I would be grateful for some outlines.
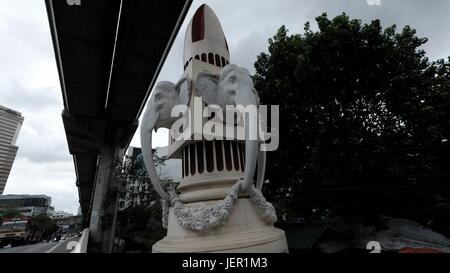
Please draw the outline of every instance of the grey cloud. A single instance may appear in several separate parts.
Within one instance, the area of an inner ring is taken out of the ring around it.
[[[32,161],[42,163],[58,161],[66,161],[71,160],[68,150],[61,117],[62,105],[62,100],[57,92],[60,91],[53,87],[41,88],[28,88],[15,81],[14,86],[6,90],[5,105],[21,112],[25,119],[24,120],[18,140],[19,151],[17,157],[25,157]]]
[[[12,170],[5,190],[5,194],[9,194],[13,193],[18,194],[45,194],[52,197],[52,204],[59,210],[69,211],[73,213],[77,213],[78,203],[78,197],[77,190],[75,186],[75,175],[72,164],[71,162],[58,162],[50,164],[41,164],[30,161],[25,158],[17,158]]]
[[[254,64],[256,60],[258,55],[262,52],[266,52],[268,45],[268,38],[260,33],[256,32],[251,32],[245,37],[239,40],[239,42],[233,46],[230,50],[232,55],[232,62],[240,66],[245,67],[249,70],[251,74],[255,74]]]
[[[340,14],[344,12],[352,18],[360,19],[364,22],[368,23],[375,19],[379,19],[384,27],[387,27],[395,24],[399,30],[405,26],[408,25],[417,30],[418,37],[426,37],[430,40],[424,47],[430,60],[435,60],[441,58],[445,58],[450,55],[450,49],[448,46],[450,42],[450,31],[446,26],[450,26],[450,18],[447,13],[450,9],[450,1],[444,0],[423,1],[421,0],[381,0],[382,6],[372,6],[368,5],[366,0],[349,1],[345,0],[328,1],[324,0],[317,0],[307,15],[307,16],[312,23],[315,17],[326,11],[330,18]]]
[[[44,87],[31,88],[24,85],[18,81],[11,81],[3,86],[2,87],[4,92],[2,98],[10,105],[14,105],[16,106],[15,110],[22,112],[27,112],[34,113],[38,111],[42,111],[46,112],[58,109],[61,111],[63,107],[63,103],[62,96],[59,89],[56,89],[54,86]]]

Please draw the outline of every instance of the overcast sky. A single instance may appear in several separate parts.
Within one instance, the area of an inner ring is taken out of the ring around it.
[[[75,184],[75,175],[72,157],[68,151],[61,115],[63,104],[44,0],[0,0],[0,104],[21,112],[25,119],[18,140],[19,151],[5,189],[5,194],[46,194],[52,197],[52,203],[56,209],[76,213],[78,209],[78,196]],[[399,28],[409,24],[417,30],[419,36],[428,37],[429,41],[424,48],[431,60],[450,56],[450,1],[446,0],[423,1],[419,0],[233,0],[194,1],[194,2],[162,70],[158,80],[177,81],[182,74],[184,33],[188,22],[199,5],[205,2],[210,5],[219,17],[230,47],[231,62],[247,68],[254,73],[253,64],[258,54],[267,49],[267,40],[274,35],[277,29],[283,24],[293,33],[301,33],[305,22],[310,20],[315,30],[314,18],[326,11],[330,17],[346,12],[351,18],[361,19],[365,22],[379,18],[385,27],[396,23]],[[161,129],[155,137],[155,146],[167,146],[167,132]],[[132,146],[141,146],[137,134],[132,142]],[[378,1],[382,5],[367,5]]]

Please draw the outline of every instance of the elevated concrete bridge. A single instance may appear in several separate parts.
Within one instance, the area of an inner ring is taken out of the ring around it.
[[[80,204],[84,220],[89,222],[90,230],[90,248],[94,251],[107,251],[107,246],[111,236],[110,226],[103,217],[111,212],[111,206],[103,208],[103,203],[108,190],[116,183],[113,179],[110,166],[116,158],[121,156],[131,141],[138,126],[138,120],[175,38],[193,0],[170,0],[160,1],[138,0],[84,0],[78,1],[56,0],[46,0],[46,4],[64,103],[62,114],[69,150],[73,157],[76,173]]]

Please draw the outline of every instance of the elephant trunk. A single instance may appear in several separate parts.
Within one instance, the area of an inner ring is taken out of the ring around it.
[[[145,165],[148,175],[154,188],[161,198],[170,201],[170,197],[163,188],[161,184],[155,168],[153,160],[152,145],[152,134],[153,128],[147,129],[149,128],[142,128],[141,133],[141,140],[142,152]]]
[[[262,190],[263,183],[264,181],[264,177],[266,165],[266,152],[264,151],[258,151],[258,164],[257,162],[258,167],[257,182],[256,187],[258,190]]]
[[[244,183],[242,187],[242,191],[246,192],[250,186],[254,182],[253,179],[255,172],[257,160],[258,144],[258,140],[254,136],[254,123],[252,123],[251,116],[247,113],[244,114],[245,122],[244,120],[245,132],[245,162],[244,179]]]
[[[256,156],[258,145],[257,141],[247,139],[246,141],[245,148],[245,163],[244,182],[242,189],[245,193],[253,182],[254,182],[253,179],[256,167]]]

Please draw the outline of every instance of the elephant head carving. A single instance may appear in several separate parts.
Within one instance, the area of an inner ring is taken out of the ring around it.
[[[172,108],[177,105],[186,105],[189,103],[190,95],[189,80],[188,82],[186,73],[177,84],[167,81],[163,81],[156,84],[151,97],[147,105],[147,108],[142,120],[140,133],[142,150],[143,157],[146,169],[152,183],[157,193],[165,200],[170,200],[169,196],[162,186],[158,176],[153,162],[152,143],[152,131],[161,128],[165,128],[169,129],[178,117],[171,117]]]
[[[248,107],[250,105],[259,106],[259,99],[258,94],[253,85],[253,82],[247,69],[231,64],[224,67],[219,75],[212,74],[208,72],[202,72],[198,74],[195,83],[196,88],[199,94],[207,105],[217,105],[224,109],[227,105]],[[253,183],[253,179],[258,159],[258,165],[257,188],[261,188],[264,177],[265,165],[265,152],[258,152],[258,140],[249,138],[253,126],[249,126],[250,116],[244,117],[245,131],[246,140],[245,143],[245,160],[244,181],[242,190],[247,191],[248,187]]]

